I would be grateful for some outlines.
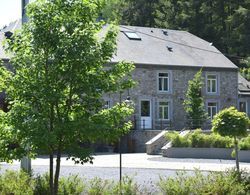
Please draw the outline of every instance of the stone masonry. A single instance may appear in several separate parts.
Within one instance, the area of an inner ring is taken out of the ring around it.
[[[121,94],[121,99],[125,100],[129,92],[130,96],[135,105],[135,115],[131,118],[134,123],[134,129],[138,130],[142,128],[140,124],[140,100],[151,100],[151,107],[152,129],[157,130],[161,130],[167,127],[168,129],[179,130],[186,128],[187,123],[183,103],[188,86],[188,81],[191,80],[200,68],[194,67],[185,67],[148,65],[136,65],[136,68],[133,73],[134,80],[138,82],[137,86]],[[218,111],[224,108],[231,106],[237,107],[238,87],[238,76],[237,69],[209,68],[203,68],[203,84],[202,94],[204,98],[205,107],[207,108],[207,102],[216,102],[218,106]],[[210,73],[218,75],[218,93],[211,95],[207,94],[206,89],[206,74]],[[158,92],[158,72],[169,72],[170,89],[169,92]],[[168,101],[170,104],[170,120],[168,121],[159,120],[159,115],[158,102],[160,101]],[[111,94],[107,97],[111,100],[111,105],[118,101],[119,103],[120,95]],[[210,120],[205,124],[204,128],[210,128]]]

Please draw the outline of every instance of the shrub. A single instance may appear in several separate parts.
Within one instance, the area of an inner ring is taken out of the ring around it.
[[[172,132],[168,132],[165,137],[166,137],[167,140],[171,140],[173,148],[174,147],[189,147],[190,145],[190,141],[184,137],[180,136],[178,132],[174,131]]]
[[[67,177],[60,177],[59,181],[59,185],[58,194],[67,195],[72,195],[70,194],[78,195],[82,194],[82,193],[84,190],[84,186],[82,180],[76,175]],[[45,195],[50,194],[49,187],[49,175],[47,174],[43,174],[45,175],[39,176],[36,178],[35,179],[35,183],[34,194],[39,195]]]
[[[7,170],[4,174],[0,175],[0,194],[3,195],[9,195],[11,194],[16,195],[20,195],[24,194],[29,195],[33,194],[34,181],[31,178],[28,174],[22,171],[19,171],[21,172]]]
[[[250,150],[250,134],[248,137],[241,139],[240,143],[239,144],[240,150]]]
[[[232,148],[233,146],[233,141],[231,138],[227,137],[223,137],[219,135],[213,133],[208,135],[201,132],[203,131],[199,129],[196,130],[183,137],[178,134],[180,133],[174,132],[170,132],[166,134],[166,139],[171,140],[172,142],[172,146],[175,147],[189,147],[204,148],[208,148],[212,147],[217,148]]]
[[[249,193],[249,175],[246,177],[239,177],[235,170],[228,171],[224,173],[225,172],[212,172],[207,174],[203,174],[199,171],[197,169],[193,175],[189,175],[185,172],[177,172],[177,175],[174,177],[164,178],[160,177],[160,181],[158,184],[163,194],[174,195],[176,194],[181,195],[191,194],[195,195],[206,194],[222,194],[241,195]],[[246,174],[248,173],[243,173]]]
[[[118,194],[127,195],[146,194],[146,192],[142,193],[140,191],[139,187],[133,180],[133,179],[127,176],[126,176],[122,178],[122,184],[120,188],[120,183],[118,182],[114,187],[112,191],[112,192],[114,195]]]
[[[89,185],[86,189],[85,194],[94,195],[102,195],[100,194],[106,195],[110,194],[111,183],[107,180],[103,180],[99,178],[95,178],[91,180],[90,179]]]
[[[93,195],[115,195],[119,194],[126,195],[147,194],[149,194],[148,193],[145,188],[142,193],[142,191],[139,187],[133,180],[133,179],[127,176],[125,176],[122,178],[122,182],[121,186],[119,182],[116,182],[107,180],[103,180],[99,178],[95,178],[91,180],[90,181],[89,185],[86,189],[84,194]]]

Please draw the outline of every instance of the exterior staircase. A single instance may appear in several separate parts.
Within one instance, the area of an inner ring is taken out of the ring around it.
[[[158,134],[147,142],[145,143],[146,147],[146,153],[150,155],[159,154],[163,154],[164,157],[165,155],[164,151],[165,152],[167,148],[171,147],[172,144],[171,141],[166,140],[165,135],[168,131],[169,130],[163,130]],[[180,136],[184,136],[191,131],[187,130],[184,130],[179,132]]]
[[[165,135],[168,131],[166,130],[164,130],[162,131],[154,137],[147,142],[145,143],[146,147],[146,153],[150,155],[157,154],[161,153],[161,148],[165,145],[167,141],[165,137]]]

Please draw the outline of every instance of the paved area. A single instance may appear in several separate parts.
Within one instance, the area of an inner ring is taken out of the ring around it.
[[[134,153],[130,154],[122,154],[122,167],[126,168],[147,169],[156,169],[179,170],[192,170],[199,169],[203,171],[223,171],[227,169],[233,168],[235,165],[235,160],[204,159],[187,159],[167,158],[160,155],[148,155],[144,153]],[[92,167],[99,167],[114,168],[119,167],[119,154],[109,153],[111,154],[100,154],[94,155],[94,159],[93,164],[87,163],[83,165],[75,165],[73,161],[67,160],[65,156],[62,159],[61,166]],[[49,161],[48,157],[40,157],[32,161],[32,166],[40,166],[38,165],[49,166]],[[240,163],[240,167],[245,170],[250,171],[250,163],[245,163]],[[12,165],[19,165],[21,162],[15,161]],[[1,163],[2,165],[6,165],[6,163]]]
[[[133,178],[133,179],[142,189],[146,189],[151,194],[158,194],[159,187],[157,183],[160,181],[160,177],[166,178],[171,176],[175,176],[177,170],[186,170],[188,174],[194,174],[193,169],[200,169],[204,175],[209,171],[223,171],[227,169],[235,167],[235,161],[231,160],[195,159],[182,159],[166,158],[159,155],[148,155],[144,153],[136,153],[134,154],[122,154],[122,176],[126,175]],[[67,161],[65,156],[62,158],[60,176],[78,175],[86,180],[84,181],[90,180],[96,177],[110,180],[119,181],[119,154],[98,154],[94,156],[94,164],[87,163],[83,165],[75,165],[71,160]],[[45,155],[44,157],[40,157],[32,161],[32,169],[34,175],[43,174],[49,171],[49,159]],[[19,170],[20,168],[20,162],[15,160],[12,164],[4,163],[0,163],[0,173],[5,171],[6,169]],[[250,163],[240,163],[240,167],[250,172]]]

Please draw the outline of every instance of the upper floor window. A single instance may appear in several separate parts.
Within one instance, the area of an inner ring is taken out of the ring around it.
[[[215,74],[208,74],[207,77],[207,82],[206,80],[207,84],[207,93],[218,93],[218,76]]]
[[[208,111],[207,109],[208,113],[208,117],[212,120],[215,115],[216,115],[218,110],[218,106],[216,102],[208,102],[207,107]]]
[[[159,119],[165,120],[169,120],[170,116],[169,118],[169,102],[159,102]]]
[[[168,92],[169,90],[169,73],[158,73],[158,91],[163,92]]]
[[[239,110],[240,112],[244,112],[247,113],[247,103],[244,101],[240,101],[239,104]]]
[[[104,100],[103,105],[103,109],[107,109],[111,108],[111,101],[109,100]]]

